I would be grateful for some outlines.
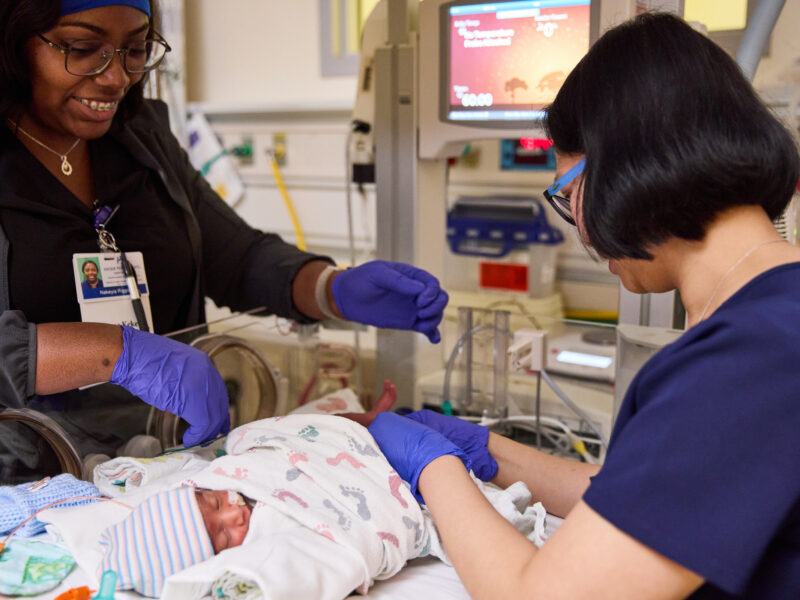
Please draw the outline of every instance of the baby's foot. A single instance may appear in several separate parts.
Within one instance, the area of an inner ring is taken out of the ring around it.
[[[366,498],[362,489],[354,487],[347,487],[343,485],[339,485],[343,496],[347,497],[349,496],[355,498],[358,502],[357,512],[363,520],[370,520],[371,515],[366,502]]]
[[[384,380],[384,392],[370,411],[362,413],[341,413],[339,416],[345,417],[358,423],[363,426],[368,427],[379,413],[387,411],[393,406],[397,399],[396,388],[389,380]]]
[[[383,392],[374,406],[369,412],[374,414],[375,417],[378,413],[390,410],[397,400],[397,394],[395,385],[393,384],[388,379],[384,381]]]

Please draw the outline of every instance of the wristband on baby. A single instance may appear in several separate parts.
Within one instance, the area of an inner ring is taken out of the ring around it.
[[[326,318],[332,320],[342,321],[344,320],[334,314],[327,297],[327,288],[329,279],[340,270],[330,264],[321,272],[316,281],[314,294],[316,302],[320,310]]]

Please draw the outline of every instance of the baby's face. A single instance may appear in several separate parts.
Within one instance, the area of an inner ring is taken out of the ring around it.
[[[252,510],[237,493],[228,491],[198,490],[195,495],[208,533],[212,543],[215,554],[225,549],[241,545],[248,531],[250,518]]]

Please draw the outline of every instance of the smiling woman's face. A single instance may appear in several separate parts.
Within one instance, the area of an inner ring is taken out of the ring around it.
[[[96,266],[93,262],[90,261],[83,264],[82,270],[87,281],[93,283],[97,281],[98,277],[98,270]]]
[[[242,501],[240,495],[224,490],[220,491],[210,490],[197,490],[196,497],[201,513],[215,553],[218,553],[225,549],[241,545],[248,531],[252,509]]]
[[[27,44],[32,96],[27,112],[40,125],[50,130],[51,136],[78,137],[84,139],[95,139],[107,133],[120,102],[130,88],[142,78],[142,74],[130,74],[125,71],[120,55],[116,55],[105,71],[94,76],[78,76],[68,73],[65,68],[65,55],[49,45],[38,36],[33,36]],[[150,27],[147,14],[129,6],[108,6],[79,12],[62,17],[56,26],[42,35],[50,41],[64,47],[78,40],[101,40],[111,42],[117,48],[124,48],[132,41],[145,39]]]

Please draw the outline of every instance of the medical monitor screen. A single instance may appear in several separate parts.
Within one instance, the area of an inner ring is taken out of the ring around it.
[[[551,103],[567,75],[586,53],[590,43],[590,0],[560,0],[477,2],[462,0],[442,5],[442,65],[443,85],[440,117],[445,121],[464,125],[517,128],[544,116],[544,108]]]

